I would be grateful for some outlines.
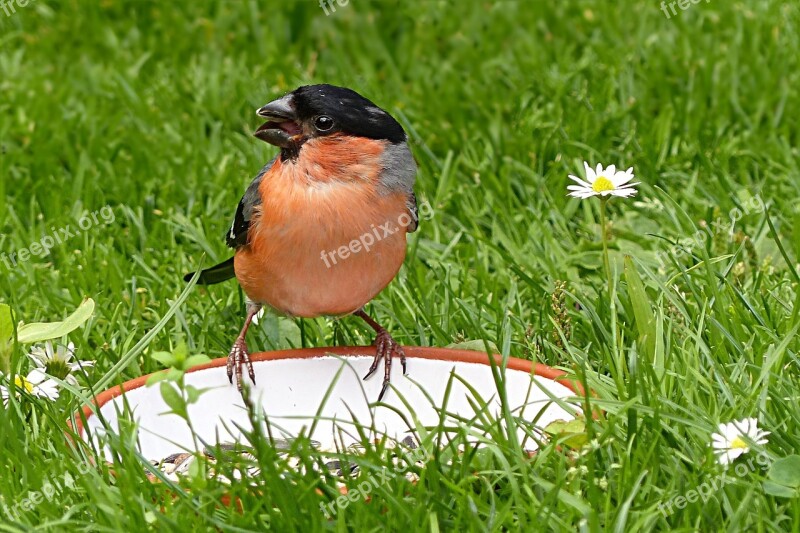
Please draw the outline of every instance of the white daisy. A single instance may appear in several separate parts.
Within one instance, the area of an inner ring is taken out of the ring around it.
[[[748,418],[742,420],[720,424],[717,432],[712,434],[712,446],[714,453],[718,455],[718,460],[721,465],[727,466],[740,456],[750,450],[750,444],[763,445],[768,442],[767,436],[770,432],[759,429],[757,418]]]
[[[634,177],[632,166],[626,171],[617,171],[614,164],[604,169],[600,163],[594,170],[584,161],[586,181],[572,175],[568,176],[579,185],[568,185],[568,191],[572,191],[567,195],[583,199],[595,196],[609,196],[628,197],[633,196],[638,191],[633,187],[641,182],[629,183]]]
[[[73,373],[84,370],[85,367],[89,367],[94,365],[93,361],[72,360],[75,354],[75,347],[71,341],[67,346],[60,345],[54,350],[52,343],[48,340],[43,347],[38,346],[31,349],[29,356],[38,368],[50,375],[58,378],[74,386],[79,386]]]
[[[20,375],[16,375],[14,381],[14,390],[24,390],[29,394],[52,401],[55,401],[59,397],[58,385],[55,381],[51,379],[40,369],[36,368],[31,371],[25,378]],[[5,386],[0,386],[0,394],[4,405],[8,405],[10,393],[9,387]]]

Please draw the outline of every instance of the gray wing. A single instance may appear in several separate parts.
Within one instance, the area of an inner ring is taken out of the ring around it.
[[[238,248],[247,244],[250,225],[254,211],[261,203],[261,198],[259,192],[259,187],[264,175],[267,173],[274,163],[275,158],[264,166],[246,190],[238,205],[231,228],[226,235],[226,242],[229,247],[234,248]]]
[[[385,148],[381,158],[381,164],[383,171],[381,175],[381,183],[383,192],[388,194],[403,190],[407,195],[406,204],[411,221],[405,230],[410,233],[416,231],[418,224],[418,215],[417,200],[413,188],[417,170],[417,165],[406,141],[401,143],[390,144]]]

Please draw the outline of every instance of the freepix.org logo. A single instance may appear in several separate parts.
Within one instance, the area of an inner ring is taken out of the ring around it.
[[[107,225],[115,222],[115,215],[112,207],[107,205],[99,210],[84,215],[76,221],[77,229],[70,225],[58,228],[50,227],[51,232],[44,235],[37,241],[32,242],[26,247],[9,252],[0,252],[0,264],[4,265],[6,269],[10,270],[34,257],[45,257],[50,253],[50,249],[67,241],[103,223]]]
[[[0,0],[0,9],[4,12],[7,17],[9,17],[16,14],[16,7],[24,8],[30,5],[34,0]]]

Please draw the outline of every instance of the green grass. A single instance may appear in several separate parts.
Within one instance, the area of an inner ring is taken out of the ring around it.
[[[10,304],[24,322],[62,319],[88,295],[98,303],[93,319],[70,336],[82,358],[97,360],[96,381],[162,319],[184,288],[182,274],[193,269],[205,252],[208,262],[227,258],[223,237],[242,191],[274,149],[252,138],[256,107],[303,83],[324,82],[354,87],[397,117],[410,133],[419,168],[417,192],[435,211],[410,238],[408,259],[399,277],[369,307],[405,345],[442,346],[471,339],[493,343],[503,352],[573,371],[596,392],[591,404],[605,411],[588,428],[596,442],[581,453],[553,439],[530,460],[497,429],[494,444],[466,456],[435,450],[415,485],[398,475],[328,521],[318,506],[335,496],[311,475],[280,479],[280,461],[268,447],[259,447],[260,486],[237,485],[229,491],[243,502],[243,511],[215,504],[226,489],[211,481],[179,490],[149,483],[128,441],[114,442],[116,478],[105,469],[85,469],[63,439],[66,417],[81,401],[66,390],[54,405],[26,400],[0,412],[0,497],[7,508],[69,472],[75,483],[0,526],[0,530],[221,530],[486,530],[796,530],[800,525],[800,501],[766,494],[760,465],[722,487],[666,517],[658,507],[717,477],[721,473],[708,444],[718,423],[753,416],[772,434],[766,450],[773,461],[800,449],[800,384],[797,349],[800,237],[798,131],[798,8],[788,1],[701,2],[667,20],[655,0],[536,2],[351,1],[327,16],[314,1],[95,2],[35,0],[9,17],[0,10],[0,254],[14,252],[109,205],[114,222],[103,222],[10,270],[0,261],[0,301]],[[162,368],[150,355],[186,340],[192,351],[223,357],[240,327],[244,297],[232,283],[193,291],[171,320],[115,379],[120,381]],[[641,185],[637,199],[610,202],[615,305],[610,304],[599,241],[599,202],[566,198],[567,174],[580,174],[583,160],[634,168]],[[356,319],[303,321],[302,345],[369,344],[371,336]],[[253,348],[266,349],[286,344],[277,335],[258,330],[249,337]],[[379,472],[386,461],[376,453],[363,458],[362,471]],[[736,207],[743,213],[730,238],[721,224]],[[566,282],[562,309],[550,303],[560,281]],[[16,347],[15,360],[24,367],[24,347]],[[557,335],[569,320],[569,338]]]

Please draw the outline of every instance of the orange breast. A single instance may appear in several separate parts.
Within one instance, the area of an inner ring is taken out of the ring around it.
[[[359,309],[377,295],[396,275],[405,257],[408,217],[405,192],[381,194],[377,185],[383,148],[382,141],[354,140],[332,136],[305,142],[296,161],[277,161],[261,183],[262,206],[251,222],[249,245],[238,249],[235,258],[236,276],[248,297],[292,316],[307,317],[347,314]]]

